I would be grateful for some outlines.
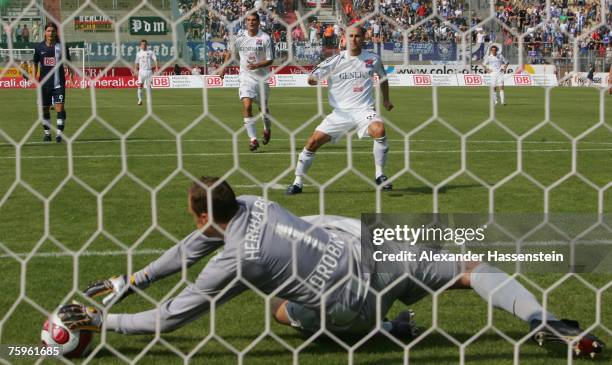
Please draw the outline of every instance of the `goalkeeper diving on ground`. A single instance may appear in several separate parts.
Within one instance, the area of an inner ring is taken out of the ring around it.
[[[195,321],[210,310],[212,297],[216,306],[221,305],[249,289],[245,281],[267,295],[275,293],[270,301],[272,314],[278,322],[309,334],[319,331],[324,313],[326,330],[338,336],[366,336],[376,327],[399,339],[409,339],[416,334],[412,312],[404,311],[391,321],[384,318],[395,300],[410,305],[427,296],[429,292],[409,278],[406,273],[433,291],[446,287],[453,289],[472,289],[485,300],[530,324],[530,335],[541,346],[557,343],[567,343],[575,354],[595,357],[605,349],[600,339],[582,330],[576,321],[558,319],[542,307],[535,296],[509,275],[485,263],[473,262],[464,267],[459,262],[401,262],[387,263],[384,270],[378,271],[369,260],[362,260],[360,220],[334,216],[298,217],[274,202],[255,196],[236,196],[228,183],[212,177],[203,177],[189,188],[189,211],[193,215],[197,229],[154,261],[132,275],[124,275],[94,282],[86,288],[85,294],[91,297],[104,296],[103,305],[114,304],[136,289],[142,290],[158,280],[178,272],[219,249],[218,253],[208,262],[194,282],[155,309],[138,313],[103,314],[99,309],[77,303],[62,306],[59,310],[59,317],[69,329],[110,330],[125,334],[151,334],[171,331]],[[426,250],[424,246],[407,246],[398,243],[396,250]],[[383,293],[378,303],[376,293]]]

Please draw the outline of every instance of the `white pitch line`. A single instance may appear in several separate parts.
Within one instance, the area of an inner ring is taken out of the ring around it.
[[[190,156],[234,156],[234,153],[186,153],[178,154],[174,153],[160,154],[131,154],[127,153],[127,158],[148,158],[167,157]],[[462,150],[410,150],[409,153],[414,154],[449,154],[447,153],[457,154],[462,152]],[[73,155],[72,159],[121,158],[123,155],[114,154],[110,155]],[[244,152],[237,154],[242,156],[273,155],[289,155],[297,152],[264,152],[260,153]],[[548,153],[571,152],[571,149],[543,149],[539,150],[523,150],[522,153]],[[42,155],[38,156],[21,156],[21,159],[64,159],[68,157],[67,155]],[[468,150],[467,154],[476,153],[507,153],[516,154],[517,150],[498,150],[493,149],[489,150]],[[347,151],[328,151],[326,152],[318,152],[317,155],[344,155]],[[612,151],[612,148],[594,148],[590,149],[577,149],[578,152],[597,151]],[[371,154],[371,151],[351,151],[352,154]],[[394,150],[387,152],[391,154],[404,154],[404,151]],[[15,156],[2,156],[0,159],[15,159]]]
[[[88,256],[114,256],[127,255],[127,251],[117,251],[85,251],[79,255],[79,257]],[[63,251],[61,252],[45,252],[35,253],[32,257],[39,258],[46,258],[67,257],[71,257],[74,255],[68,252]],[[157,249],[148,249],[144,250],[140,250],[132,251],[132,255],[151,255],[156,254],[158,255],[163,253],[167,250]],[[31,254],[28,252],[22,252],[18,253],[15,253],[16,256],[24,258]],[[1,254],[0,259],[13,258],[13,255],[7,254]]]
[[[131,140],[129,139],[125,141],[129,144],[148,143],[176,143],[176,139],[145,139]],[[222,138],[218,139],[183,139],[182,142],[207,143],[217,142],[221,143],[233,142],[232,138]],[[107,139],[103,140],[77,140],[72,142],[72,144],[92,144],[115,143],[120,143],[121,139]],[[476,143],[489,144],[517,144],[516,140],[468,140],[468,144]],[[456,139],[451,140],[441,139],[410,139],[409,142],[425,142],[429,143],[433,142],[446,143],[459,143],[460,141]],[[567,141],[523,141],[523,144],[533,144],[537,145],[542,144],[567,144],[572,142]],[[592,142],[584,141],[579,144],[608,145],[612,145],[612,142]],[[28,142],[21,145],[24,146],[49,145],[46,142]],[[290,138],[274,138],[273,141],[290,141]],[[371,141],[365,139],[363,140],[354,140],[353,143],[367,143]],[[0,142],[0,146],[14,146],[9,142]],[[404,139],[387,139],[391,142],[404,142]],[[307,139],[296,138],[295,141],[304,141]]]

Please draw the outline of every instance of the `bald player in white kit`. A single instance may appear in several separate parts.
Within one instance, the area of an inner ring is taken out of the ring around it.
[[[269,110],[268,106],[269,88],[267,81],[269,69],[273,62],[274,54],[272,41],[269,35],[259,29],[260,21],[259,15],[255,12],[246,17],[246,32],[240,32],[232,42],[231,51],[226,53],[224,63],[230,61],[232,52],[236,52],[240,59],[239,96],[243,106],[243,121],[249,137],[249,150],[255,152],[259,147],[255,124],[258,118],[253,116],[252,107],[253,102],[257,102],[263,115],[264,129],[262,143],[265,145],[269,143],[271,136],[271,123],[269,119]],[[218,72],[222,78],[225,74],[225,67]]]
[[[154,68],[157,69],[158,65],[156,57],[154,52],[148,48],[148,42],[143,39],[140,43],[140,48],[136,55],[135,62],[136,71],[138,75],[137,86],[138,105],[142,105],[142,95],[143,87],[146,87],[148,91],[148,96],[150,96],[151,84],[151,79],[153,74]]]
[[[303,177],[308,171],[312,164],[317,150],[322,146],[330,141],[335,142],[347,133],[356,128],[359,139],[368,136],[374,138],[373,149],[375,164],[375,181],[383,190],[387,191],[392,189],[383,170],[387,159],[388,147],[384,124],[374,107],[374,74],[379,77],[383,101],[383,105],[386,110],[390,110],[394,107],[389,98],[389,86],[381,60],[376,54],[362,49],[364,41],[364,29],[356,26],[351,26],[346,33],[348,49],[320,63],[312,72],[308,80],[309,85],[317,85],[320,81],[327,80],[329,101],[334,111],[325,118],[310,137],[299,156],[295,172],[295,181],[287,187],[286,194],[293,195],[301,193],[303,188]]]
[[[94,282],[84,291],[90,297],[107,295],[102,302],[106,305],[116,303],[136,288],[144,289],[157,280],[182,271],[183,265],[188,267],[215,251],[221,249],[204,267],[195,281],[174,297],[166,300],[155,309],[132,314],[109,314],[105,317],[95,308],[76,303],[62,306],[57,315],[72,330],[85,329],[99,331],[104,323],[106,329],[125,334],[152,334],[172,331],[197,319],[208,312],[214,297],[216,308],[250,288],[237,277],[241,278],[262,293],[276,295],[270,300],[272,314],[279,323],[291,326],[306,333],[318,332],[321,324],[320,311],[326,314],[325,328],[337,335],[365,336],[380,322],[383,330],[399,338],[408,339],[415,334],[414,320],[409,312],[402,312],[394,321],[385,321],[384,317],[395,301],[399,300],[407,305],[418,301],[430,293],[423,286],[436,290],[448,285],[451,289],[472,289],[484,299],[529,323],[534,339],[540,343],[575,341],[573,345],[582,355],[600,353],[604,344],[595,336],[582,333],[577,323],[556,319],[551,313],[545,312],[535,297],[513,278],[486,263],[469,262],[463,271],[461,263],[454,261],[395,261],[379,265],[368,258],[369,242],[361,242],[361,222],[355,219],[335,216],[298,217],[276,203],[257,196],[236,196],[229,184],[214,177],[202,177],[198,182],[194,182],[189,190],[189,210],[194,219],[197,229],[159,258],[130,276],[124,275]],[[410,250],[417,255],[432,248],[389,242],[385,246],[391,255]],[[417,285],[413,280],[405,277],[406,272],[421,283]],[[546,325],[557,333],[541,325],[546,314]],[[210,213],[208,205],[209,194],[212,199]],[[378,299],[374,294],[384,292]]]
[[[493,94],[494,104],[498,105],[497,92],[498,86],[500,90],[500,100],[502,105],[506,105],[506,102],[504,88],[504,77],[508,62],[502,54],[498,54],[498,47],[494,45],[490,47],[490,54],[485,57],[482,64],[491,75],[491,82],[493,86]]]

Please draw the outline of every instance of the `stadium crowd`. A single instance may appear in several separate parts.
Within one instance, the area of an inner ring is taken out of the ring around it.
[[[488,22],[482,27],[477,27],[470,35],[476,51],[476,59],[484,57],[485,43],[495,42],[511,47],[518,43],[517,35],[524,34],[524,39],[530,62],[541,62],[546,58],[571,58],[573,54],[571,39],[588,32],[588,36],[578,42],[580,55],[594,51],[597,56],[606,58],[606,62],[612,62],[612,26],[597,27],[602,21],[600,0],[553,0],[550,10],[551,21],[546,23],[546,2],[541,0],[497,0],[495,16],[505,27],[493,22]],[[434,12],[432,1],[414,0],[380,0],[380,9],[383,16],[369,17],[364,25],[367,31],[366,42],[404,42],[402,30],[419,23],[417,27],[408,33],[408,42],[461,42],[461,34],[482,21],[477,11],[469,11],[467,0],[441,0],[436,3],[438,17],[420,23]],[[189,14],[183,23],[187,40],[198,41],[208,40],[228,41],[229,34],[239,32],[242,26],[237,20],[253,7],[260,8],[261,29],[270,34],[276,43],[287,41],[286,30],[279,21],[288,10],[292,10],[297,6],[290,0],[209,0],[207,8],[202,6],[202,0],[179,0],[180,15]],[[323,24],[312,16],[303,27],[295,27],[291,34],[293,41],[310,43],[306,46],[343,47],[344,28],[339,24]],[[374,12],[375,0],[339,0],[349,23],[365,17]],[[604,23],[612,25],[612,15],[608,14]],[[230,23],[222,21],[224,16]]]
[[[286,36],[281,28],[279,19],[286,13],[285,0],[257,0],[253,1],[249,0],[244,1],[238,0],[210,0],[206,2],[208,8],[203,6],[204,2],[200,1],[179,0],[179,12],[181,17],[186,16],[186,18],[183,22],[183,26],[187,39],[195,41],[208,40],[216,40],[227,41],[229,36],[232,32],[235,34],[241,30],[242,24],[236,20],[245,15],[247,11],[253,8],[260,8],[259,12],[261,24],[261,29],[279,40]],[[226,19],[227,23],[223,20],[223,16]],[[204,24],[206,24],[206,30],[204,30]]]
[[[378,17],[371,19],[364,24],[368,31],[368,36],[375,42],[402,42],[401,28],[408,28],[421,21],[431,15],[433,10],[431,1],[408,0],[381,0],[380,6],[381,12],[386,17]],[[443,0],[437,3],[437,10],[440,17],[425,22],[409,33],[409,42],[449,42],[457,40],[457,30],[466,30],[468,25],[468,16],[464,0]],[[343,7],[346,17],[352,21],[363,18],[373,11],[375,4],[373,0],[343,0]]]
[[[4,24],[0,29],[0,43],[7,44],[9,39],[10,38],[13,43],[21,43],[36,42],[40,41],[40,21],[33,21],[29,22],[17,22],[17,26],[10,28],[8,24]],[[28,29],[28,24],[31,26]]]
[[[606,57],[612,50],[612,45],[610,41],[612,37],[612,27],[598,26],[602,21],[602,16],[599,0],[586,1],[582,0],[576,1],[570,5],[567,0],[551,2],[550,11],[550,21],[546,22],[546,11],[544,2],[531,2],[513,0],[505,2],[497,7],[496,17],[505,24],[510,30],[503,28],[502,32],[504,44],[509,45],[516,41],[516,36],[511,33],[525,34],[524,40],[529,50],[530,58],[554,57],[572,57],[573,50],[570,42],[571,38],[583,37],[578,43],[580,55],[585,56],[589,50],[596,51],[600,57]],[[610,25],[612,18],[609,13],[605,23]]]
[[[551,21],[540,26],[545,19],[546,2],[538,0],[503,0],[496,3],[496,18],[507,26],[507,28],[492,24],[486,24],[484,28],[478,27],[471,35],[472,43],[498,42],[508,46],[517,43],[517,34],[525,34],[524,40],[532,59],[547,57],[572,57],[571,37],[579,37],[587,31],[589,35],[579,41],[579,51],[583,56],[590,50],[596,51],[599,57],[607,57],[609,63],[612,56],[612,26],[596,26],[601,23],[612,24],[612,16],[609,12],[603,23],[599,0],[556,0],[551,3]],[[409,33],[409,42],[460,42],[460,31],[464,31],[479,24],[482,20],[476,12],[468,13],[467,1],[462,0],[442,0],[437,3],[438,17],[423,23]],[[376,42],[401,42],[403,36],[397,25],[406,29],[433,14],[432,1],[407,0],[381,0],[380,8],[385,17],[370,18],[365,24],[369,38]],[[341,0],[345,15],[352,21],[365,17],[374,10],[374,0]]]

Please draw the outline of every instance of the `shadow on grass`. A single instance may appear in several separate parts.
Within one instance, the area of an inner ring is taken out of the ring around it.
[[[438,333],[434,332],[416,344],[409,352],[410,360],[428,363],[459,363],[459,349]],[[486,333],[479,337],[476,342],[466,348],[466,359],[473,361],[481,361],[487,364],[493,361],[512,360],[512,351],[511,344],[501,339],[496,334]],[[359,357],[367,357],[367,364],[389,364],[403,355],[403,349],[383,334],[378,334],[356,349],[355,355],[355,363],[363,363],[365,359]],[[332,339],[324,335],[320,335],[300,353],[300,357],[327,358],[335,356],[343,359],[347,354],[346,350]],[[540,363],[563,360],[567,358],[567,347],[562,345],[549,350],[543,350],[539,348],[533,342],[529,341],[521,345],[520,361],[533,361]],[[290,353],[279,344],[275,344],[273,349],[265,348],[264,341],[247,353],[247,358],[269,362],[282,356],[290,356]],[[199,351],[198,356],[235,358],[234,354],[219,343],[211,346],[207,344]],[[141,336],[137,339],[143,346],[128,345],[116,347],[126,356],[133,357],[139,354],[146,345],[154,338],[150,336]],[[165,339],[186,353],[191,350],[189,343],[195,344],[202,339],[189,336],[172,336]],[[281,336],[284,340],[297,347],[309,337],[297,333]],[[166,358],[176,356],[169,350],[155,348],[147,352],[147,356],[161,357]],[[228,342],[243,341],[247,343],[253,340],[254,336],[244,335],[229,335],[222,338]],[[97,354],[95,358],[107,358],[114,357],[113,353],[104,349]],[[610,363],[611,355],[607,353],[597,359],[599,363]],[[456,338],[470,338],[473,333],[450,333]],[[514,339],[520,337],[525,333],[515,331],[505,333]],[[347,345],[353,346],[360,338],[343,338]],[[506,350],[500,352],[500,347]],[[505,346],[500,346],[500,341]],[[374,358],[368,357],[375,354]],[[479,351],[475,352],[476,347]]]
[[[401,183],[401,178],[398,183],[398,180],[394,181],[394,189],[390,192],[384,194],[386,195],[393,196],[414,195],[433,195],[433,189],[427,186],[398,188],[398,184]],[[444,194],[451,190],[483,187],[479,184],[459,184],[457,185],[446,185],[439,189],[439,193]]]
[[[429,186],[412,187],[401,187],[401,179],[393,182],[394,187],[392,191],[388,192],[382,192],[383,196],[396,197],[402,197],[408,195],[432,195],[433,191]],[[337,190],[333,188],[329,188],[325,190],[326,195],[332,193],[336,195],[362,193],[372,193],[375,191],[373,187],[368,186],[365,189],[361,188],[345,188],[341,190]],[[483,187],[479,184],[460,184],[458,185],[447,185],[439,189],[439,194],[444,194],[451,190],[476,188]],[[320,190],[315,187],[306,187],[301,194],[308,195],[319,194]]]

